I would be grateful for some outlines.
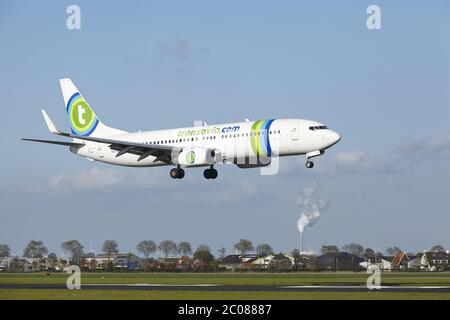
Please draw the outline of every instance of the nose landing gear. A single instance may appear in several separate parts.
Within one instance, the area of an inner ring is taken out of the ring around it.
[[[311,158],[323,155],[326,152],[323,150],[318,150],[314,151],[306,153],[306,160],[307,160],[305,164],[306,168],[310,168],[309,169],[314,167],[314,163],[310,160]]]
[[[203,174],[206,179],[216,179],[218,175],[218,173],[216,169],[215,170],[213,166],[210,167],[212,168],[206,169],[205,169]]]

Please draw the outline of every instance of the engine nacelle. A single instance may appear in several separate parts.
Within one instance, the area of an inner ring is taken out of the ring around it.
[[[215,164],[216,160],[216,153],[213,149],[205,148],[185,148],[176,156],[172,160],[174,164],[193,167],[194,166],[204,166],[211,165]]]

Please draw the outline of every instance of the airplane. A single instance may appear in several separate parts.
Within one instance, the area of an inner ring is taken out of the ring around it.
[[[218,175],[215,164],[232,163],[241,168],[254,168],[268,166],[274,157],[302,155],[306,156],[306,168],[314,168],[311,158],[323,155],[325,151],[340,141],[341,136],[320,122],[302,119],[272,119],[231,123],[225,124],[209,125],[203,122],[198,126],[163,130],[129,132],[109,127],[103,123],[70,79],[59,79],[70,127],[70,133],[58,130],[44,109],[42,113],[49,131],[53,134],[72,139],[71,141],[62,141],[35,139],[21,139],[28,141],[68,146],[71,152],[86,158],[91,161],[98,161],[115,165],[134,167],[171,166],[170,176],[175,179],[182,179],[185,174],[184,168],[207,167],[202,174],[207,179],[216,179]]]

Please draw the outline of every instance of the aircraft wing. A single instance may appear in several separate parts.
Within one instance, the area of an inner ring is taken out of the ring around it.
[[[116,158],[126,153],[130,153],[132,154],[139,155],[138,162],[150,156],[156,157],[155,161],[162,161],[171,164],[172,162],[172,154],[181,152],[182,148],[163,145],[153,145],[123,140],[119,140],[106,138],[92,137],[80,136],[61,132],[60,135],[82,140],[91,141],[99,143],[103,143],[108,144],[110,149],[119,151],[116,155]]]
[[[116,158],[126,153],[139,155],[138,162],[150,156],[157,158],[153,161],[162,161],[169,164],[172,164],[172,154],[181,152],[182,148],[172,146],[148,144],[123,140],[85,136],[81,136],[63,132],[57,129],[50,118],[44,110],[42,110],[42,114],[50,132],[54,134],[66,137],[87,141],[92,141],[94,142],[108,144],[111,149],[119,151],[116,155]],[[56,144],[84,146],[84,144],[80,142],[61,142]],[[46,141],[34,139],[22,139],[29,141],[46,142]]]

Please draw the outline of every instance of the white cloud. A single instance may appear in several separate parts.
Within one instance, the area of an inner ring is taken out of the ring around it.
[[[334,163],[338,166],[351,166],[366,167],[370,166],[370,158],[367,153],[360,151],[351,151],[347,152],[340,152],[334,155],[333,159]]]
[[[389,162],[384,159],[371,155],[365,152],[355,150],[357,151],[345,151],[335,154],[329,162],[331,169],[335,169],[340,171],[353,172],[366,172],[389,173],[398,173],[400,170],[393,165],[395,164]]]
[[[79,172],[75,172],[68,174],[61,174],[51,177],[50,182],[50,186],[55,189],[60,189],[66,187],[74,188],[79,189],[90,189],[105,188],[112,187],[117,185],[121,182],[123,178],[123,174],[113,169],[107,169],[91,168],[91,169]]]
[[[186,41],[179,37],[173,42],[161,42],[159,48],[159,53],[164,56],[172,56],[180,60],[184,60],[188,58],[189,54],[189,42]]]
[[[253,195],[257,192],[257,188],[254,182],[250,180],[242,180],[240,183],[241,191],[248,195]]]
[[[397,146],[396,151],[400,154],[416,160],[431,159],[439,158],[444,159],[450,158],[450,132],[445,134],[437,135],[420,139],[411,139],[407,141],[403,142]]]
[[[127,175],[126,179],[128,183],[135,187],[144,189],[156,187],[160,188],[170,183],[172,179],[169,175],[168,170],[162,170],[159,168],[131,168],[131,172]]]

